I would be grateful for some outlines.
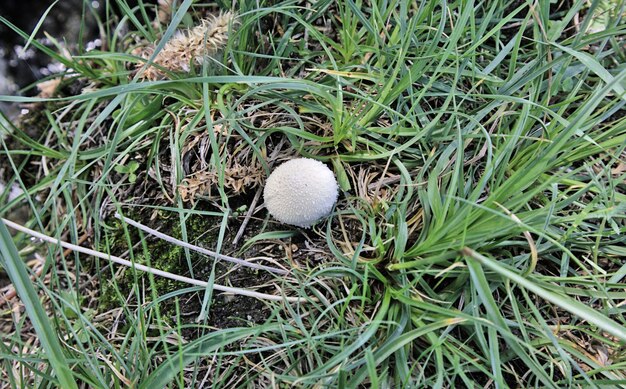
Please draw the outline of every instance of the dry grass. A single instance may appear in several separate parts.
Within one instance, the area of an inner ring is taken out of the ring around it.
[[[205,63],[210,63],[209,58],[217,56],[226,44],[229,36],[236,25],[236,15],[232,12],[224,12],[200,21],[198,25],[186,31],[177,32],[163,47],[156,55],[148,69],[138,71],[140,77],[149,80],[159,80],[167,77],[168,72],[181,73],[189,73],[196,66],[201,66]],[[140,55],[148,61],[153,55],[155,47],[151,46],[142,50]],[[137,68],[143,68],[142,64]]]

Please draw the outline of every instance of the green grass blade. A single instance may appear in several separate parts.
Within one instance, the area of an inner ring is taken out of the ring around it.
[[[0,220],[0,264],[4,267],[10,278],[23,304],[30,319],[52,368],[55,371],[60,387],[70,389],[77,388],[72,372],[68,364],[60,344],[55,330],[52,328],[50,319],[46,314],[35,289],[32,284],[28,273],[20,257],[10,234],[3,221]]]
[[[598,327],[619,338],[626,342],[626,328],[618,323],[595,310],[579,302],[568,297],[551,291],[512,271],[501,265],[496,261],[480,254],[468,248],[464,248],[464,255],[474,259],[485,266],[502,276],[507,278],[550,302],[564,309]]]
[[[277,326],[261,326],[250,328],[235,328],[212,333],[187,345],[178,352],[170,357],[151,374],[139,385],[139,389],[151,389],[164,388],[188,365],[201,356],[207,356],[217,352],[226,346],[251,336],[257,335],[263,332],[277,329]]]

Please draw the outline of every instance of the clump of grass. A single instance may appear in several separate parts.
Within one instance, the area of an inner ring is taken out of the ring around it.
[[[20,315],[0,343],[2,369],[23,373],[1,377],[8,384],[78,381],[88,386],[199,387],[210,382],[217,387],[315,386],[412,387],[533,387],[620,386],[625,380],[623,289],[626,225],[626,126],[624,88],[623,12],[608,12],[601,32],[587,34],[600,6],[580,2],[435,2],[317,2],[315,8],[294,6],[294,2],[238,1],[238,27],[222,49],[219,67],[205,66],[187,75],[184,67],[146,81],[133,78],[137,42],[154,42],[153,67],[162,71],[157,60],[183,22],[190,27],[216,9],[186,1],[167,9],[168,24],[162,33],[153,31],[151,9],[119,2],[127,27],[106,34],[107,51],[79,53],[71,60],[50,52],[70,70],[58,77],[90,86],[43,107],[41,131],[27,134],[2,117],[0,124],[12,141],[2,140],[7,189],[16,183],[25,193],[0,207],[2,217],[26,204],[31,213],[24,224],[73,242],[92,245],[137,260],[164,261],[172,252],[111,219],[112,213],[141,214],[146,225],[166,217],[175,227],[177,239],[189,242],[210,242],[212,250],[292,267],[290,275],[257,277],[199,259],[186,250],[174,249],[180,270],[208,279],[208,288],[162,289],[155,277],[129,270],[124,278],[106,263],[86,269],[83,257],[17,236],[13,239],[22,253],[37,252],[46,259],[45,275],[25,277],[18,254],[5,255],[0,265],[47,300],[46,309],[54,323],[40,328],[49,337],[26,344],[20,335],[35,333]],[[314,157],[332,166],[343,191],[331,218],[309,231],[291,230],[272,221],[254,201],[260,182],[231,184],[228,167],[241,166],[268,174],[273,163],[295,156]],[[211,284],[243,283],[265,292],[308,299],[306,303],[237,300],[213,290]],[[80,300],[80,291],[90,291],[104,273],[119,304],[94,313],[94,293]],[[188,189],[196,172],[206,173],[209,181],[190,200]],[[35,309],[37,300],[31,292],[17,304]],[[243,246],[228,245],[245,223]],[[213,220],[213,228],[195,228],[198,219]],[[102,31],[117,23],[117,16],[109,14]],[[38,102],[34,98],[3,97],[6,101]],[[28,318],[46,324],[39,309]],[[56,358],[47,358],[41,348],[54,350]]]

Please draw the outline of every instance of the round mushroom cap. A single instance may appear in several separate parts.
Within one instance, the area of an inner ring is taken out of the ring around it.
[[[320,219],[330,214],[338,196],[338,186],[333,172],[322,162],[308,158],[298,158],[286,162],[277,167],[268,177],[264,190],[264,199],[266,207],[271,215],[282,223],[308,228]]]

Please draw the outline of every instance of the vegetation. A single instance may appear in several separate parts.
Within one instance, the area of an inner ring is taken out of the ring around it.
[[[15,233],[0,222],[0,329],[0,382],[7,387],[535,387],[626,387],[625,265],[626,251],[626,54],[624,50],[626,4],[623,0],[451,1],[251,1],[203,3],[186,0],[157,6],[105,1],[98,23],[103,47],[88,51],[83,43],[69,56],[60,39],[54,51],[0,16],[0,21],[67,69],[16,96],[0,96],[1,101],[20,103],[30,112],[13,121],[1,115],[0,216],[52,237],[208,283],[204,287],[178,283]],[[274,165],[298,156],[314,158],[333,168],[342,191],[332,215],[310,229],[291,228],[274,221],[261,206],[263,182]],[[187,243],[290,272],[285,275],[233,265],[153,237],[115,217],[119,213]],[[163,53],[174,52],[171,40],[202,34],[211,56],[170,68]],[[216,285],[243,288],[281,297],[278,301],[221,293]],[[211,30],[218,27],[217,46],[211,44]]]

